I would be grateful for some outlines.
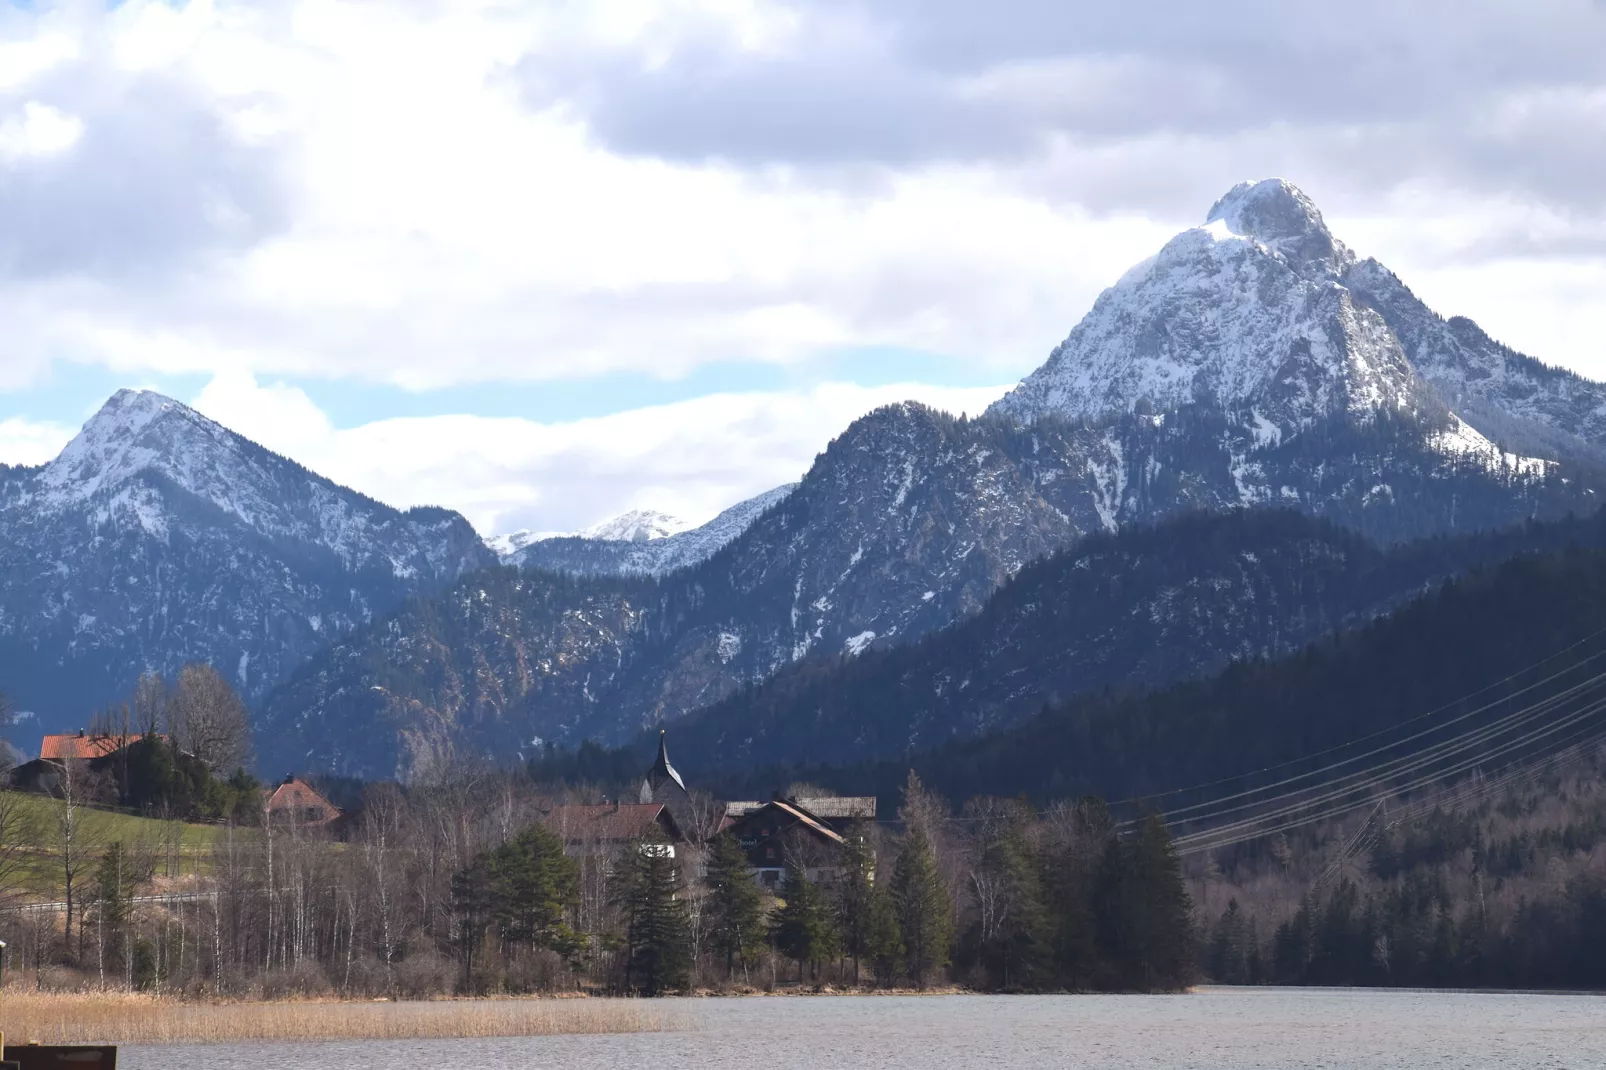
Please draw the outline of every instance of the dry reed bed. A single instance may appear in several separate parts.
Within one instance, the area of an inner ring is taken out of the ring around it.
[[[221,1044],[255,1041],[306,1042],[343,1040],[432,1039],[650,1032],[689,1028],[685,1016],[642,1001],[609,999],[547,999],[417,1002],[250,1002],[209,1004],[105,993],[68,994],[8,993],[0,998],[0,1027],[8,1042],[149,1044]]]

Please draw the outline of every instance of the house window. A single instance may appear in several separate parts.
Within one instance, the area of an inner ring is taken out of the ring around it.
[[[775,859],[775,850],[773,846],[766,847],[765,856],[768,859]]]

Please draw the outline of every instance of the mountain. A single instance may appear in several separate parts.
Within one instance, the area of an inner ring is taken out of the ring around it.
[[[958,799],[976,794],[1025,795],[1042,802],[1096,793],[1110,799],[1162,798],[1168,810],[1335,766],[1346,774],[1407,752],[1388,747],[1416,733],[1416,748],[1468,729],[1490,727],[1481,747],[1465,746],[1458,753],[1469,769],[1482,753],[1489,776],[1505,761],[1606,735],[1595,688],[1568,709],[1567,718],[1505,720],[1518,709],[1595,678],[1606,627],[1606,550],[1597,545],[1522,556],[1442,585],[1370,624],[1272,660],[1237,663],[1210,677],[1155,690],[1083,695],[1056,705],[1012,728],[884,762],[832,768],[767,769],[764,784],[799,776],[846,793],[894,796],[912,766],[932,789]],[[743,770],[730,778],[729,789],[741,793],[760,781]],[[683,745],[676,760],[686,765]]]
[[[469,749],[502,754],[533,739],[625,741],[644,727],[689,715],[806,658],[835,658],[915,641],[975,612],[1023,566],[1089,536],[1192,512],[1275,505],[1331,521],[1381,545],[1597,510],[1604,479],[1594,424],[1568,415],[1606,390],[1513,356],[1504,389],[1478,394],[1478,408],[1464,418],[1410,354],[1446,351],[1401,293],[1383,293],[1381,274],[1334,239],[1308,198],[1282,181],[1237,186],[1206,217],[1113,285],[1044,365],[978,420],[953,419],[915,404],[890,405],[855,422],[820,455],[799,486],[709,558],[642,588],[566,588],[605,601],[620,631],[565,632],[559,650],[543,616],[519,631],[516,657],[502,629],[551,578],[532,571],[520,588],[472,577],[433,608],[357,632],[317,658],[263,708],[269,733],[281,733],[288,761],[321,761],[320,723],[385,724],[344,757],[352,770],[406,771],[417,722]],[[568,573],[615,572],[630,549],[672,543],[669,538],[640,544],[544,540],[521,552],[525,564]],[[399,688],[377,702],[362,667],[415,658],[427,678],[459,681],[437,703]],[[1569,405],[1540,404],[1517,387],[1520,381],[1567,393]],[[1496,427],[1492,412],[1529,431],[1518,450]],[[453,614],[451,648],[443,644],[439,614]],[[1181,658],[1204,668],[1217,647]],[[606,566],[593,565],[596,545],[613,546]]]
[[[583,575],[660,575],[700,563],[746,530],[760,515],[790,494],[797,484],[786,484],[730,507],[702,526],[691,528],[667,514],[645,511],[630,511],[574,535],[529,537],[527,532],[501,538],[508,551],[499,553],[502,562],[516,566]]]
[[[335,484],[238,436],[179,403],[152,392],[124,390],[112,397],[49,465],[0,470],[0,685],[19,709],[35,711],[40,729],[80,726],[94,708],[123,695],[146,668],[169,672],[189,660],[207,661],[223,670],[249,699],[257,699],[315,650],[396,607],[408,596],[433,593],[494,560],[462,516],[442,509],[396,510]]]
[[[1280,657],[1324,636],[1361,625],[1449,578],[1535,551],[1581,546],[1606,550],[1606,510],[1588,518],[1526,524],[1493,532],[1380,547],[1349,531],[1287,510],[1261,509],[1184,516],[1153,526],[1134,526],[1113,535],[1096,535],[1023,569],[996,592],[979,612],[913,644],[790,665],[763,683],[688,716],[675,725],[676,753],[689,773],[784,765],[805,754],[810,762],[845,763],[932,749],[949,740],[976,737],[1011,726],[1080,694],[1149,688],[1219,671],[1231,662]]]

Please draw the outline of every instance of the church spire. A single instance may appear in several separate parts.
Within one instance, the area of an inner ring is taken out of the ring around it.
[[[661,729],[658,753],[655,762],[647,772],[642,785],[641,802],[669,801],[660,794],[668,784],[674,784],[683,796],[687,791],[682,777],[670,762],[667,754],[666,731]]]

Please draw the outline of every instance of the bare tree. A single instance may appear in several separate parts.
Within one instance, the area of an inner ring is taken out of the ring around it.
[[[220,673],[209,665],[194,662],[182,669],[167,709],[170,731],[177,746],[206,762],[216,775],[225,776],[237,768],[249,766],[254,754],[248,712],[242,700]]]
[[[22,880],[32,853],[38,846],[39,832],[35,808],[27,804],[22,794],[10,791],[0,791],[0,904],[9,905],[24,895]]]
[[[54,858],[54,867],[62,882],[65,913],[63,940],[68,957],[73,955],[73,925],[77,908],[77,898],[84,876],[96,862],[101,845],[102,817],[86,805],[95,796],[96,780],[85,761],[75,758],[64,758],[60,764],[60,775],[57,782],[57,793],[61,803],[51,824],[48,846]]]
[[[136,681],[132,697],[132,715],[135,728],[141,736],[153,736],[168,719],[168,708],[170,697],[170,688],[161,675],[154,672],[145,672]]]

